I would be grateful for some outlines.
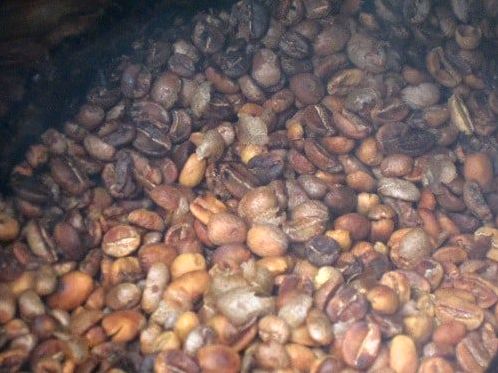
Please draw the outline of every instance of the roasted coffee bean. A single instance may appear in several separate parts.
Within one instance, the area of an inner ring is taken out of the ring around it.
[[[176,53],[169,58],[168,62],[168,66],[173,72],[181,77],[185,77],[187,78],[192,77],[195,73],[195,65],[193,60],[188,56],[184,54]]]
[[[195,26],[193,31],[192,40],[194,44],[202,53],[207,54],[212,54],[217,52],[222,49],[225,41],[224,35],[221,29],[212,24],[210,24],[206,21],[199,21]]]
[[[284,161],[279,155],[273,154],[261,154],[253,157],[248,163],[248,167],[251,172],[259,179],[262,185],[267,184],[273,180],[278,179],[282,174],[284,170]]]
[[[260,1],[254,0],[240,1],[232,7],[232,16],[237,19],[238,36],[248,39],[258,39],[264,36],[269,26],[270,18],[268,10]]]
[[[419,156],[430,150],[435,145],[435,138],[429,131],[412,128],[400,123],[392,123],[381,127],[377,133],[376,136],[377,141],[381,144],[383,151],[387,154],[399,153],[411,156]]]
[[[138,65],[134,64],[130,64],[123,72],[121,80],[121,91],[124,96],[135,99],[140,98],[146,95],[149,91],[151,83],[151,73],[143,66]]]
[[[279,43],[279,47],[282,52],[293,58],[302,59],[308,57],[311,51],[310,46],[306,38],[297,32],[293,31],[289,31],[284,33]]]
[[[6,193],[0,195],[0,371],[217,372],[412,372],[481,372],[494,370],[492,358],[498,351],[498,228],[498,191],[495,186],[498,157],[496,134],[498,66],[495,60],[497,0],[412,1],[238,0],[233,5],[145,25],[148,12],[131,30],[132,44],[121,57],[96,68],[99,74],[73,115],[38,136],[35,130],[23,159],[12,168]],[[9,92],[12,69],[3,70],[7,95],[0,95],[0,111]],[[65,25],[80,24],[82,17],[65,17]],[[36,25],[36,3],[30,15]]]
[[[351,325],[343,337],[342,352],[345,362],[352,367],[358,369],[366,369],[371,365],[377,356],[381,343],[381,335],[379,327],[373,323],[366,323],[361,321]]]
[[[247,73],[250,67],[250,59],[244,52],[240,51],[227,51],[229,52],[220,53],[214,56],[216,63],[220,69],[224,74],[230,78],[239,78]]]
[[[328,303],[326,307],[326,312],[332,322],[336,322],[340,321],[344,322],[361,320],[365,315],[367,311],[368,305],[365,297],[353,288],[345,286],[337,291],[337,292]]]
[[[289,82],[290,88],[296,97],[299,101],[306,105],[313,104],[317,104],[323,97],[325,93],[325,89],[322,82],[315,76],[310,73],[303,73],[292,76]]]
[[[305,244],[305,253],[306,257],[311,263],[320,267],[327,265],[332,265],[336,261],[339,256],[340,250],[339,244],[333,239],[325,235],[316,236]]]

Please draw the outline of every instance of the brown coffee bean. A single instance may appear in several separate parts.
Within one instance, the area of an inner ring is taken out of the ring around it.
[[[320,266],[332,265],[336,261],[339,256],[340,250],[340,246],[334,239],[329,237],[325,235],[319,235],[314,237],[305,244],[305,253],[306,257],[311,263],[315,265]]]
[[[131,310],[124,310],[122,311],[117,311],[110,314],[103,318],[102,322],[102,326],[108,336],[112,337],[113,342],[118,343],[124,343],[133,340],[137,335],[140,329],[144,328],[145,322],[145,318],[141,313]]]
[[[184,352],[179,350],[170,350],[168,351],[164,351],[158,354],[155,359],[154,364],[154,371],[159,372],[172,372],[179,371],[187,373],[199,373],[200,369],[195,360]]]
[[[464,176],[467,181],[473,181],[479,184],[479,185],[483,190],[487,190],[491,185],[494,176],[492,164],[489,158],[486,154],[482,153],[475,153],[466,155],[464,165],[464,171],[463,169]]]
[[[195,187],[201,183],[204,177],[206,169],[207,163],[205,159],[202,159],[195,153],[188,158],[183,167],[179,175],[178,181],[181,185],[186,186],[191,188]]]
[[[333,185],[329,187],[329,192],[325,195],[324,202],[328,207],[332,209],[339,214],[346,214],[350,212],[354,211],[357,203],[357,197],[354,191],[350,187],[342,185]]]
[[[397,293],[400,303],[403,304],[409,301],[411,297],[411,291],[410,284],[406,275],[398,271],[391,271],[383,274],[380,280],[380,283],[389,287]]]
[[[341,216],[335,220],[334,225],[334,229],[340,229],[345,230],[350,232],[353,239],[357,241],[364,239],[368,236],[370,229],[370,222],[364,216],[357,213],[350,213]]]
[[[343,321],[343,322],[350,321],[357,321],[362,319],[366,314],[368,305],[365,297],[353,288],[346,286],[337,291],[337,292],[330,300],[326,306],[326,312],[332,322]]]
[[[197,354],[197,358],[202,371],[208,373],[208,372],[212,373],[222,371],[235,373],[239,371],[241,362],[238,354],[234,350],[227,346],[213,344],[211,345],[200,348]]]
[[[86,254],[84,248],[82,240],[78,231],[71,225],[65,222],[61,222],[55,226],[54,231],[54,239],[58,247],[62,252],[63,256],[68,260],[81,260],[84,256]]]
[[[149,243],[151,244],[146,244],[141,247],[138,252],[138,256],[141,268],[146,272],[148,272],[151,266],[155,263],[163,263],[167,266],[169,266],[178,254],[175,248],[169,245],[161,243]]]
[[[333,339],[332,325],[331,324],[325,313],[316,309],[312,309],[309,313],[306,319],[306,326],[309,336],[320,345],[326,345],[331,343]]]
[[[436,303],[435,312],[437,319],[441,322],[458,321],[463,323],[468,330],[473,330],[479,327],[483,321],[484,315],[483,310],[476,305],[451,293],[445,296],[436,296]]]
[[[113,145],[108,144],[97,136],[89,134],[85,137],[83,141],[85,148],[90,155],[98,160],[105,161],[111,161],[115,154],[116,150]]]
[[[129,309],[135,306],[139,303],[141,295],[141,290],[135,284],[129,283],[121,283],[109,289],[106,295],[105,301],[107,306],[114,310]]]
[[[168,110],[173,107],[178,98],[179,93],[181,89],[181,80],[174,74],[170,72],[166,72],[157,79],[152,86],[151,91],[151,98],[156,102],[162,105],[166,109]]]
[[[379,313],[384,314],[392,314],[396,312],[398,308],[399,304],[398,296],[394,290],[385,285],[378,285],[368,291],[367,295],[367,299],[370,303],[373,310]]]
[[[321,170],[327,172],[336,173],[342,170],[342,166],[336,158],[332,155],[327,152],[323,146],[318,142],[311,139],[304,139],[304,152],[308,160]]]
[[[410,372],[414,373],[417,372],[418,363],[417,358],[417,350],[414,341],[409,337],[405,335],[397,335],[392,339],[390,349],[390,366],[394,371],[398,373],[405,372]]]
[[[488,308],[495,304],[498,299],[496,293],[495,286],[491,283],[481,277],[477,275],[471,274],[467,274],[459,277],[454,280],[453,285],[456,289],[467,290],[471,292],[476,298],[476,302],[478,306],[484,309]]]
[[[263,87],[269,87],[276,84],[280,81],[281,77],[280,64],[278,56],[274,52],[269,49],[261,49],[254,55],[253,59],[252,76],[257,83]]]
[[[318,201],[305,201],[292,210],[291,220],[284,223],[283,228],[284,233],[286,233],[290,240],[296,242],[304,242],[317,235],[322,234],[325,230],[325,225],[329,218],[328,211],[325,205]]]
[[[413,268],[422,260],[430,256],[432,245],[428,236],[421,228],[415,228],[410,230],[403,235],[397,243],[392,242],[390,255],[393,262],[399,267],[409,269]]]
[[[289,82],[291,91],[292,91],[297,99],[305,105],[316,104],[322,99],[325,93],[325,89],[323,84],[317,77],[312,74],[308,73],[302,73],[293,76]]]
[[[16,238],[19,233],[20,229],[20,225],[18,221],[12,217],[7,214],[1,213],[0,216],[0,241],[10,241]]]
[[[419,373],[453,373],[454,371],[453,367],[448,361],[443,358],[439,357],[430,357],[421,361],[419,369]]]
[[[259,320],[258,327],[258,333],[260,338],[265,342],[272,340],[277,342],[281,344],[285,344],[289,340],[291,331],[289,325],[281,318],[274,315],[268,315]]]
[[[137,231],[133,227],[126,225],[119,225],[112,228],[103,236],[102,247],[103,251],[108,255],[115,257],[123,257],[128,255],[137,250],[140,245],[141,239]]]
[[[58,286],[55,292],[49,296],[47,302],[50,307],[69,311],[73,310],[82,304],[88,298],[94,287],[93,279],[88,275],[82,272],[76,271],[72,271],[62,276],[59,280]]]
[[[403,154],[391,154],[383,159],[380,165],[380,169],[384,177],[402,177],[409,174],[412,170],[413,166],[413,158]]]
[[[285,234],[278,227],[271,225],[255,224],[247,231],[247,244],[250,250],[255,254],[262,257],[271,256],[280,256],[285,254],[288,246],[288,240]]]
[[[440,344],[455,345],[459,343],[461,339],[465,336],[466,332],[466,328],[465,324],[459,321],[456,320],[443,323],[437,327],[434,331],[432,338],[436,344]]]
[[[211,242],[216,245],[222,245],[236,243],[242,243],[246,240],[247,232],[247,227],[241,218],[233,214],[222,212],[212,216],[207,225],[208,232],[208,236]]]
[[[484,347],[479,335],[475,332],[471,332],[468,336],[463,339],[456,347],[456,356],[458,363],[462,366],[465,371],[474,372],[484,371],[487,367],[491,359],[491,355],[489,353]]]
[[[164,222],[160,215],[153,211],[148,210],[144,209],[138,209],[133,211],[128,214],[128,222],[139,226],[149,230],[162,231],[164,230],[165,226]]]
[[[349,327],[344,336],[342,346],[342,354],[346,363],[352,367],[358,369],[366,369],[371,365],[377,356],[381,343],[381,335],[379,327],[373,323],[368,323],[361,321],[353,324]]]

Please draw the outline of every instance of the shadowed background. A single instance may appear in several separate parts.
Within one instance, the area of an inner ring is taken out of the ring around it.
[[[212,7],[228,7],[235,1],[149,0],[135,1],[129,0],[7,0],[0,3],[0,110],[0,190],[7,191],[6,182],[12,166],[21,161],[28,144],[33,143],[47,127],[60,127],[66,119],[73,115],[90,87],[103,77],[103,72],[113,59],[128,53],[133,41],[140,35],[146,35],[171,24],[175,17],[188,17],[200,10]]]

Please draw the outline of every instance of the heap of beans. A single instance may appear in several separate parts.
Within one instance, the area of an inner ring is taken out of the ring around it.
[[[136,41],[133,56],[125,56],[107,73],[105,86],[92,88],[76,116],[59,127],[47,130],[11,174],[12,197],[3,198],[0,208],[0,366],[2,371],[63,372],[293,372],[447,373],[484,371],[498,348],[498,168],[496,62],[485,56],[498,37],[498,1],[377,0],[373,1],[284,0],[272,1],[241,0],[228,11],[203,13]]]

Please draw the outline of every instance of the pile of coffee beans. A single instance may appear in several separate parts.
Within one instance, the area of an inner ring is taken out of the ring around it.
[[[10,179],[13,195],[0,200],[0,370],[11,372],[184,372],[375,373],[484,372],[498,348],[498,108],[497,27],[498,0],[343,0],[240,0],[229,10],[203,12],[187,21],[179,20],[149,36],[138,35],[131,56],[124,56],[107,71],[105,85],[93,87],[75,117],[46,131],[14,169]]]

